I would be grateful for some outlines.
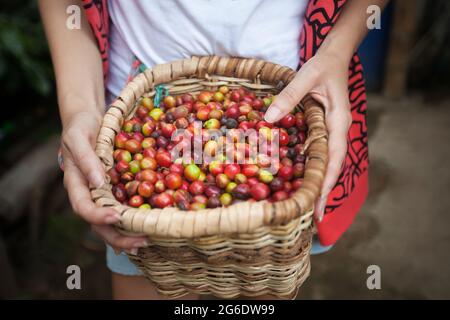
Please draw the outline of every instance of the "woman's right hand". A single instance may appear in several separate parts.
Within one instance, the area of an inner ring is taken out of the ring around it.
[[[89,189],[89,185],[96,187],[101,187],[105,182],[105,173],[102,165],[99,159],[94,152],[95,141],[100,127],[101,119],[101,115],[95,116],[87,112],[79,112],[73,116],[65,123],[62,136],[62,149],[64,165],[64,184],[67,190],[72,207],[75,212],[92,225],[92,229],[102,237],[108,244],[112,246],[117,253],[123,250],[132,254],[136,254],[138,248],[147,246],[146,237],[126,237],[117,232],[112,225],[120,221],[120,216],[118,212],[111,208],[103,207],[99,207],[92,201]]]

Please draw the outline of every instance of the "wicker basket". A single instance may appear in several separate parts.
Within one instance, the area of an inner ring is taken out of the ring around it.
[[[304,149],[307,159],[302,187],[288,200],[272,203],[267,201],[241,202],[228,207],[195,211],[182,211],[172,207],[161,209],[136,209],[121,204],[115,200],[109,183],[98,189],[93,189],[91,193],[94,200],[99,206],[112,206],[121,213],[121,221],[117,227],[123,234],[148,235],[151,244],[146,248],[139,249],[138,254],[128,256],[156,286],[160,293],[171,298],[180,297],[190,292],[201,294],[211,294],[221,298],[233,298],[239,296],[256,296],[268,294],[285,298],[294,298],[300,286],[310,273],[310,251],[313,231],[312,216],[313,203],[319,194],[327,162],[327,137],[323,109],[312,99],[308,97],[302,102],[308,127],[308,135]],[[170,94],[195,93],[207,89],[215,90],[223,84],[233,88],[244,87],[252,90],[258,95],[278,92],[294,78],[295,70],[262,60],[209,56],[198,57],[155,66],[136,76],[124,89],[105,115],[96,146],[96,152],[108,171],[114,164],[113,155],[114,136],[119,132],[124,119],[131,118],[141,96],[153,96],[155,85],[165,84]]]

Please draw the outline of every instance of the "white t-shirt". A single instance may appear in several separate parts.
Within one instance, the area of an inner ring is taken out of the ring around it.
[[[107,84],[108,93],[117,96],[125,84],[135,57],[139,59],[148,67],[158,64],[191,57],[193,55],[211,55],[234,56],[260,58],[297,69],[299,61],[299,39],[304,15],[308,1],[304,0],[135,0],[131,1],[117,0],[108,0],[111,22],[110,72]]]

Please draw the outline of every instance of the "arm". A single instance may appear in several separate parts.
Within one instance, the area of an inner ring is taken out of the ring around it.
[[[94,38],[84,13],[81,18],[81,30],[71,30],[66,27],[66,7],[75,4],[82,8],[81,0],[39,0],[39,6],[51,53],[56,77],[59,108],[63,128],[62,143],[65,170],[64,175],[64,183],[68,191],[70,201],[75,212],[87,221],[93,225],[93,229],[97,232],[109,243],[117,248],[133,250],[144,244],[144,238],[121,237],[110,225],[119,221],[120,217],[114,209],[97,207],[90,198],[89,184],[99,187],[105,183],[105,173],[102,165],[94,151],[94,147],[104,111],[104,88],[101,58]]]
[[[281,119],[295,107],[303,98],[308,93],[324,106],[325,110],[327,127],[329,132],[329,161],[326,174],[321,192],[321,196],[318,200],[315,207],[315,216],[318,221],[322,221],[328,195],[335,185],[340,173],[347,149],[347,136],[352,120],[348,95],[348,69],[351,58],[368,31],[366,23],[367,15],[366,11],[368,6],[377,5],[383,8],[389,0],[348,0],[341,15],[333,28],[329,33],[314,57],[304,64],[293,80],[277,97],[274,103],[268,110],[265,117],[268,122],[275,122]]]

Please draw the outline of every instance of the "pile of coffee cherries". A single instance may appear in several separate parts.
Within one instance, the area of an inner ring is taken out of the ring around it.
[[[139,100],[134,116],[124,122],[121,132],[115,136],[114,167],[108,171],[114,196],[120,203],[139,208],[162,208],[174,206],[182,210],[196,210],[230,205],[239,201],[280,201],[286,199],[302,185],[304,170],[305,158],[301,151],[306,138],[306,126],[304,113],[298,108],[274,124],[264,121],[264,114],[275,97],[269,94],[259,97],[249,90],[242,88],[232,90],[226,86],[222,86],[216,91],[203,91],[196,94],[166,95],[156,107],[152,98],[145,96]],[[200,124],[200,147],[211,154],[219,142],[208,136],[208,131],[215,130],[223,134],[223,141],[228,130],[245,132],[252,129],[269,137],[273,130],[278,130],[277,161],[273,161],[275,154],[258,156],[252,159],[245,159],[250,153],[250,146],[246,141],[242,142],[241,153],[235,151],[234,160],[240,159],[244,161],[233,163],[216,159],[208,163],[202,163],[191,157],[191,162],[181,158],[174,159],[170,151],[185,140],[174,139],[173,134],[178,129],[185,129],[193,140],[195,135],[195,123]],[[276,172],[267,168],[276,164]]]

